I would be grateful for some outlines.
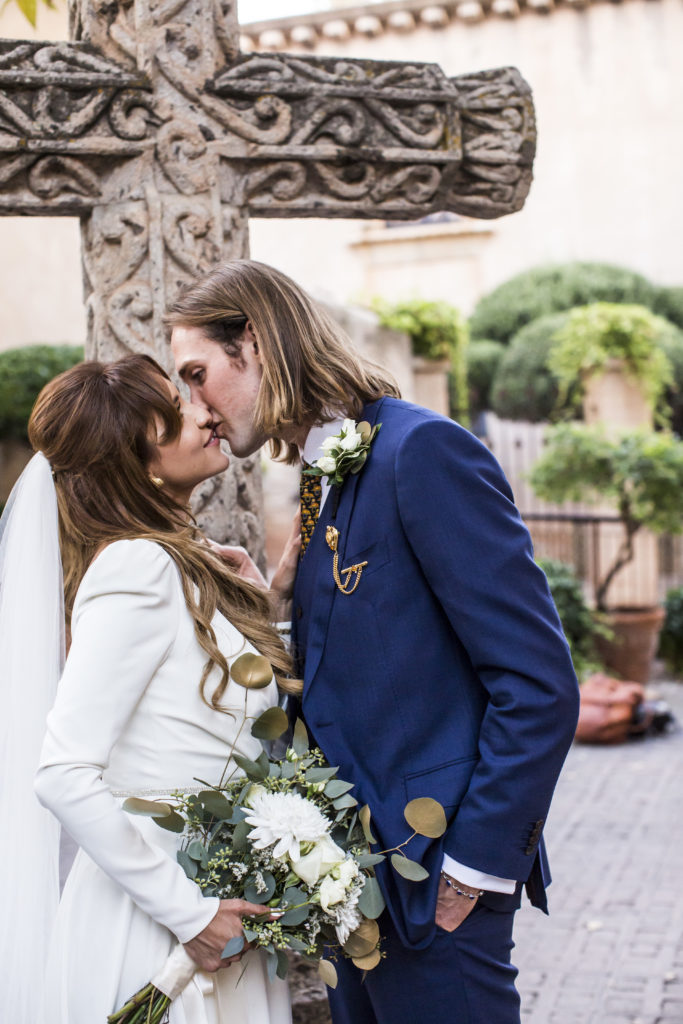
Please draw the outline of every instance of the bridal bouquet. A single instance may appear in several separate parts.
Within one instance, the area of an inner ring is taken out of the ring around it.
[[[177,861],[205,895],[247,900],[278,912],[277,919],[245,919],[243,937],[232,938],[223,951],[223,957],[235,956],[249,943],[266,952],[269,978],[286,977],[289,950],[317,963],[322,979],[333,988],[336,984],[336,969],[324,955],[325,946],[350,958],[361,970],[372,970],[380,961],[380,932],[376,921],[385,905],[373,868],[390,853],[393,867],[404,877],[420,882],[428,873],[401,850],[416,833],[436,837],[445,831],[446,821],[442,806],[428,797],[409,802],[404,814],[414,833],[396,849],[373,854],[370,809],[359,805],[351,793],[353,785],[337,777],[337,768],[327,765],[320,750],[310,749],[304,723],[297,722],[292,745],[282,760],[271,760],[264,751],[255,762],[234,754],[233,759],[245,775],[190,796],[176,791],[170,804],[130,797],[123,805],[127,812],[152,816],[158,826],[184,835]],[[154,979],[107,1020],[112,1024],[161,1024],[170,1002],[189,982],[198,968],[180,944]],[[252,725],[252,734],[265,741],[279,737],[288,726],[284,711],[271,707]]]

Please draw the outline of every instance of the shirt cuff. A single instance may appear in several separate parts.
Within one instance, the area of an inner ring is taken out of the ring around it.
[[[502,878],[484,873],[478,870],[464,865],[444,853],[442,869],[447,875],[467,886],[487,891],[509,894],[513,894],[517,884],[516,880]]]

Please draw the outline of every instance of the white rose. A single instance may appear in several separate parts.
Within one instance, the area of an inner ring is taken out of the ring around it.
[[[358,867],[355,861],[348,857],[331,872],[333,876],[344,884],[345,889],[348,889],[358,875]]]
[[[312,886],[316,884],[320,878],[344,861],[345,853],[326,835],[316,843],[311,851],[303,857],[291,860],[292,870],[307,884]]]
[[[254,799],[258,797],[261,793],[266,793],[266,789],[262,785],[256,784],[252,784],[249,788],[243,802],[247,807],[252,808]]]
[[[344,419],[342,427],[342,432],[347,434],[356,433],[356,422],[351,419]]]
[[[350,433],[339,442],[339,447],[345,451],[351,451],[358,447],[362,441],[361,435],[357,433]]]
[[[327,913],[331,906],[342,901],[346,894],[346,887],[340,879],[334,879],[330,873],[323,878],[320,887],[320,903],[323,910]]]
[[[329,474],[334,472],[336,468],[336,463],[335,459],[328,456],[323,456],[316,461],[316,466],[323,471],[324,474]]]
[[[328,452],[333,449],[337,446],[339,442],[339,438],[336,436],[331,436],[324,439],[324,440],[320,446],[324,452]]]

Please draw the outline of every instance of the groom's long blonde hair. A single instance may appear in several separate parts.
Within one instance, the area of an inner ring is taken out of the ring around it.
[[[287,448],[286,461],[299,461],[298,449],[278,439],[286,429],[327,421],[339,415],[359,417],[365,404],[386,395],[400,397],[398,386],[389,373],[357,352],[348,336],[326,311],[287,275],[263,263],[249,260],[236,260],[219,264],[208,275],[188,289],[171,307],[166,319],[168,326],[200,327],[210,339],[222,345],[228,357],[239,361],[246,323],[251,323],[262,356],[263,375],[256,403],[254,423],[270,439],[275,457]]]

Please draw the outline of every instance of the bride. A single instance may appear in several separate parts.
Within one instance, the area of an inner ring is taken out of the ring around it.
[[[162,369],[147,356],[133,355],[111,364],[82,363],[58,377],[42,390],[31,416],[28,433],[36,454],[16,487],[3,520],[0,543],[3,692],[7,725],[2,734],[3,810],[14,801],[18,814],[3,818],[1,902],[9,905],[2,944],[4,1012],[18,1024],[100,1024],[157,973],[178,941],[201,969],[170,1008],[170,1024],[287,1024],[291,1019],[287,985],[268,981],[261,952],[249,949],[238,967],[220,957],[228,940],[242,933],[242,916],[265,913],[263,907],[242,901],[205,898],[175,860],[179,837],[146,818],[129,816],[120,806],[127,795],[158,797],[196,786],[196,778],[218,785],[230,751],[255,760],[262,746],[250,733],[251,721],[278,701],[278,685],[293,692],[298,683],[285,678],[291,664],[273,625],[269,599],[263,591],[238,576],[205,542],[192,523],[188,505],[194,486],[228,466],[207,412],[184,401]],[[30,736],[41,729],[56,687],[35,782],[37,796],[80,846],[56,913],[55,822],[42,808],[30,809],[19,782],[38,761]],[[230,664],[245,651],[263,653],[277,674],[263,689],[244,689],[230,677]],[[64,620],[72,642],[57,689]],[[285,571],[296,563],[293,537],[283,560]],[[31,607],[22,609],[22,589]]]

